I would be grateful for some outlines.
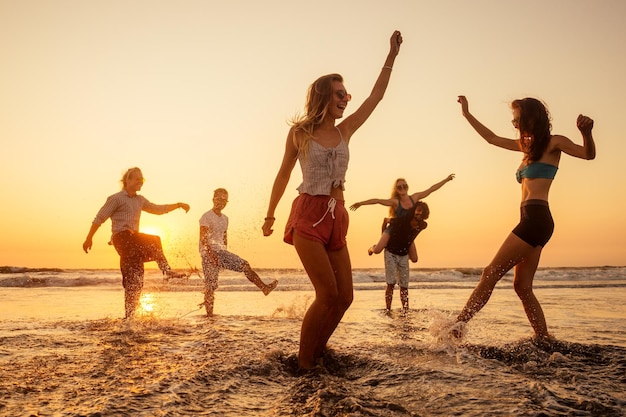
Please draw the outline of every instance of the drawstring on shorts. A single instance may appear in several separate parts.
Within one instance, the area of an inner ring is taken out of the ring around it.
[[[328,213],[330,212],[333,219],[335,219],[335,215],[334,212],[336,204],[336,199],[332,197],[331,197],[329,201],[328,202],[328,206],[326,211],[322,217],[317,222],[313,224],[313,227],[315,227],[323,221]]]

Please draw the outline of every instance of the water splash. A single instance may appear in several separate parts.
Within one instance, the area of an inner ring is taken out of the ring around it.
[[[454,356],[457,352],[462,340],[465,336],[467,332],[467,324],[463,322],[459,322],[452,315],[436,310],[431,310],[429,314],[431,322],[428,329],[429,333],[432,337],[432,341],[429,346],[430,350],[444,352]]]

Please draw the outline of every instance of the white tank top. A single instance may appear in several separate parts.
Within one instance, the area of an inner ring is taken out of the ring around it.
[[[298,156],[303,176],[303,181],[297,189],[301,193],[305,193],[311,195],[330,195],[332,188],[340,188],[344,190],[345,177],[349,160],[349,150],[348,145],[341,136],[341,141],[337,146],[330,148],[325,148],[312,139],[309,142],[309,148],[304,158],[301,152]]]

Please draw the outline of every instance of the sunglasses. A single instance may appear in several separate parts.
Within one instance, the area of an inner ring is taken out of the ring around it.
[[[336,95],[338,99],[342,100],[346,99],[348,101],[352,100],[351,99],[351,95],[346,92],[347,91],[342,90],[339,90],[335,91],[335,95]]]
[[[400,184],[396,186],[396,190],[397,189],[399,190],[408,189],[408,184]]]

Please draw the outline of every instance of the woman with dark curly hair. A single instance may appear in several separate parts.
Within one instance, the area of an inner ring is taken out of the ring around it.
[[[509,139],[498,136],[482,124],[469,111],[466,96],[459,96],[458,101],[461,105],[463,115],[480,136],[490,144],[506,149],[523,153],[523,158],[516,175],[522,191],[521,206],[521,220],[507,237],[491,262],[483,271],[479,282],[457,319],[457,323],[466,323],[487,303],[496,284],[510,269],[514,267],[514,288],[523,305],[524,309],[538,341],[548,341],[550,337],[541,305],[533,293],[533,281],[542,250],[552,235],[554,224],[548,204],[548,194],[557,170],[562,153],[588,160],[595,159],[596,151],[592,134],[593,120],[581,114],[577,119],[577,126],[582,135],[583,145],[576,144],[564,136],[551,134],[550,114],[542,102],[533,98],[526,98],[512,101],[513,125],[520,133],[519,139]],[[452,332],[454,336],[461,337],[463,333],[463,325],[454,327]]]

